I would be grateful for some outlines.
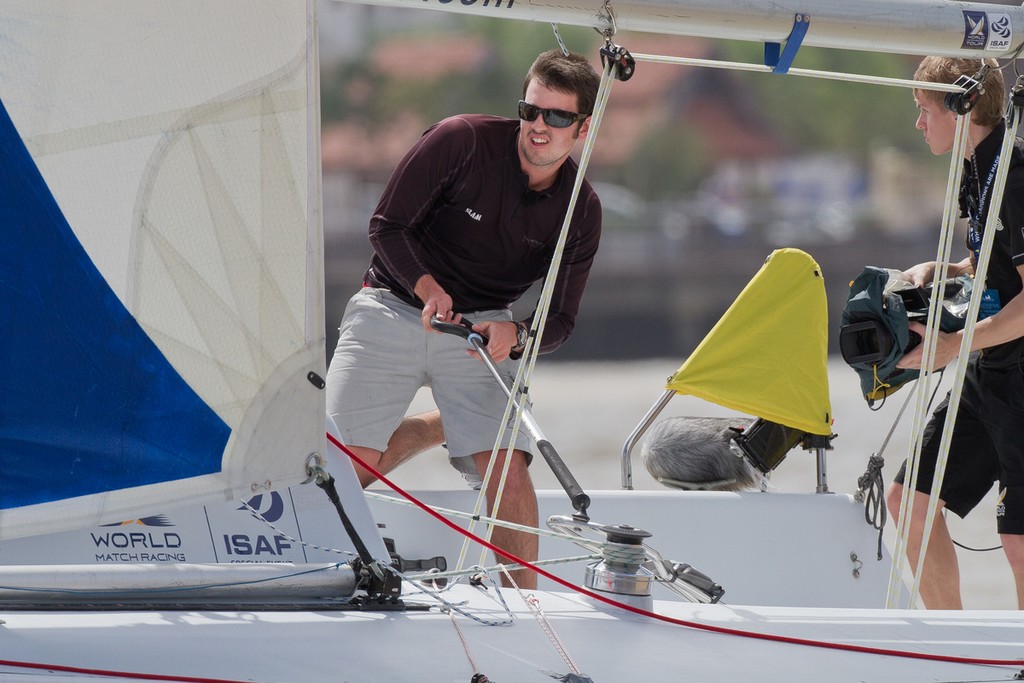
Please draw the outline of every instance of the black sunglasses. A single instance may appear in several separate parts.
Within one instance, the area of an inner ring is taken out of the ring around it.
[[[588,114],[574,113],[558,109],[540,108],[521,99],[518,104],[518,114],[520,119],[526,121],[535,121],[538,115],[542,115],[543,119],[546,124],[555,128],[566,128],[577,122],[587,118]]]

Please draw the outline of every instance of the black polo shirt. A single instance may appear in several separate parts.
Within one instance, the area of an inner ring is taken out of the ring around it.
[[[986,287],[997,290],[1003,307],[1023,290],[1017,266],[1024,264],[1024,162],[1024,155],[1019,148],[1022,143],[1018,138],[1012,165],[1008,171],[1000,214],[1003,229],[998,231],[993,239],[992,251],[986,274]],[[961,190],[961,216],[968,217],[966,195],[972,195],[977,205],[1002,144],[1006,125],[1000,124],[976,147],[973,161],[966,161]],[[1017,339],[981,350],[981,366],[986,367],[998,367],[1015,366],[1023,360],[1021,356],[1024,339]],[[985,201],[986,205],[978,218],[983,226],[986,219],[989,200],[993,190],[989,187]],[[969,237],[966,245],[972,253],[972,265],[975,260]]]

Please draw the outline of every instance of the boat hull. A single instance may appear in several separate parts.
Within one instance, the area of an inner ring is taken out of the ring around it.
[[[0,675],[42,673],[29,665],[39,665],[64,679],[92,680],[98,671],[123,673],[127,679],[165,675],[161,680],[182,680],[188,676],[220,681],[260,680],[265,682],[380,681],[392,680],[467,681],[478,671],[497,681],[551,681],[550,671],[560,675],[571,671],[517,594],[507,588],[503,593],[517,616],[512,627],[486,626],[458,616],[463,644],[448,615],[435,610],[424,612],[155,612],[1,613]],[[667,618],[700,625],[696,628],[639,617],[615,608],[597,608],[580,596],[540,591],[535,593],[546,620],[579,670],[597,681],[709,681],[742,680],[772,681],[827,680],[831,682],[890,681],[1011,680],[1019,667],[994,667],[834,649],[827,644],[930,655],[1007,659],[1020,655],[1024,632],[1018,613],[976,613],[790,608],[655,603],[655,609]],[[447,596],[478,616],[497,620],[505,616],[490,596],[460,585]],[[807,639],[811,645],[762,638]]]
[[[591,490],[591,518],[601,524],[631,524],[654,534],[647,543],[668,560],[689,564],[725,587],[725,602],[810,607],[884,607],[891,561],[884,547],[882,561],[876,559],[878,535],[865,521],[862,506],[845,494],[749,493]],[[320,489],[307,484],[249,499],[249,507],[236,503],[179,508],[164,514],[114,525],[8,541],[0,546],[0,565],[91,565],[97,567],[131,565],[165,567],[190,564],[289,563],[300,565],[348,561],[354,549],[333,509]],[[456,569],[464,538],[417,508],[373,499],[369,510],[383,537],[393,540],[395,551],[408,561],[443,557],[449,569]],[[416,498],[439,508],[468,511],[474,508],[476,492],[465,490],[415,492]],[[538,497],[541,520],[553,515],[571,515],[572,507],[562,491],[539,491]],[[587,551],[566,540],[541,537],[540,557],[554,558],[586,555]],[[583,583],[585,561],[547,567],[550,572],[575,585]],[[492,554],[471,543],[463,565],[494,563]],[[541,579],[541,588],[561,588],[548,579]],[[659,592],[655,597],[672,599],[672,593]],[[359,508],[352,504],[349,513],[357,516]],[[483,527],[478,524],[474,531],[483,536]]]

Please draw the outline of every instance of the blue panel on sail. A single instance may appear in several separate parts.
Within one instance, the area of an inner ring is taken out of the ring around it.
[[[104,280],[77,239],[11,121],[5,107],[0,102],[0,510],[219,472],[230,429],[193,391],[170,364]]]

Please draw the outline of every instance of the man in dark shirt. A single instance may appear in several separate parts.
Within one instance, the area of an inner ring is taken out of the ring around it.
[[[1020,294],[1024,280],[1024,167],[1018,138],[1008,174],[985,280],[982,304],[974,334],[938,504],[963,518],[989,491],[998,481],[997,529],[1014,576],[1019,609],[1024,609],[1024,357],[1024,298]],[[993,190],[996,168],[1005,132],[1003,75],[994,68],[982,80],[983,91],[972,110],[961,194],[961,216],[968,219],[967,258],[949,268],[950,275],[974,272]],[[962,605],[956,553],[942,513],[934,518],[921,579],[921,595],[928,608],[961,609]],[[924,432],[917,484],[907,539],[908,559],[916,570],[934,472],[949,400],[948,396],[935,411]],[[943,95],[935,91],[914,91],[920,114],[916,123],[934,155],[952,151],[957,116],[944,106]],[[961,77],[979,74],[982,61],[929,57],[920,64],[914,80],[951,84]],[[942,368],[958,356],[963,332],[938,334],[934,367]],[[914,284],[926,285],[935,277],[936,263],[927,261],[904,272]],[[906,476],[906,462],[886,496],[894,516],[898,514]],[[916,346],[898,362],[900,368],[921,368],[923,345]],[[923,335],[925,327],[912,321],[909,328]]]
[[[457,323],[465,316],[488,339],[487,350],[510,386],[533,319],[514,321],[508,307],[546,274],[569,206],[578,168],[569,153],[588,131],[600,79],[585,57],[554,50],[540,54],[527,75],[518,120],[482,115],[459,115],[433,125],[402,160],[386,187],[370,223],[369,237],[375,251],[361,290],[350,300],[341,324],[339,341],[328,375],[328,409],[340,429],[344,441],[361,459],[385,472],[443,437],[436,414],[401,420],[419,387],[430,386],[439,411],[451,463],[475,485],[486,472],[507,398],[484,364],[468,355],[464,339],[432,332],[430,318]],[[601,206],[589,183],[584,181],[576,202],[539,350],[552,352],[570,336],[600,237]],[[508,429],[486,495],[493,508],[501,468],[509,449],[512,455],[498,518],[536,527],[537,502],[528,471],[530,444],[524,433],[510,449]],[[537,540],[535,535],[495,528],[494,544],[526,560],[537,559]],[[522,570],[514,576],[520,587],[535,588],[535,574]],[[373,477],[357,466],[364,487]]]

